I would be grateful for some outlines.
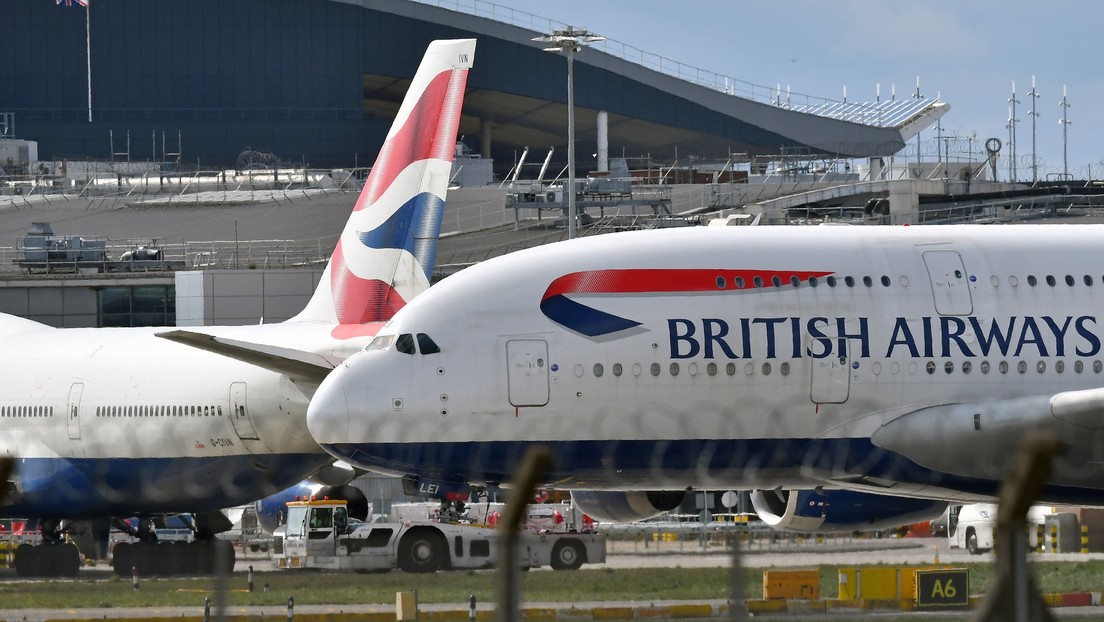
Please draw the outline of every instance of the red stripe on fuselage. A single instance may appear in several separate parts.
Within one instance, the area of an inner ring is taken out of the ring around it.
[[[542,297],[542,301],[554,296],[581,293],[598,294],[703,292],[733,291],[756,288],[755,278],[760,277],[762,284],[759,288],[773,287],[773,278],[778,276],[783,286],[790,286],[792,277],[797,277],[800,282],[806,282],[811,277],[822,277],[833,273],[829,271],[694,269],[626,269],[622,270],[603,270],[576,272],[562,276],[552,282]],[[737,286],[737,278],[742,278],[742,286]]]

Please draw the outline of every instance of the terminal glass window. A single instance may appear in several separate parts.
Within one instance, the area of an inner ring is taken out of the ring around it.
[[[175,287],[170,285],[159,285],[155,286],[105,287],[97,291],[98,326],[105,327],[172,326],[176,323],[175,311]]]

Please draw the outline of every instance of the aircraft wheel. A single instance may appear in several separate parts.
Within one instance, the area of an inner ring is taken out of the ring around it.
[[[76,577],[81,566],[81,556],[78,547],[70,542],[65,544],[55,546],[56,550],[52,552],[55,556],[53,567],[54,572],[52,576],[72,577]]]
[[[223,566],[221,570],[228,574],[232,573],[236,560],[236,554],[234,548],[233,543],[225,540],[216,539],[209,544],[214,563],[213,568],[216,573],[220,571],[220,565]]]
[[[116,575],[123,578],[130,577],[134,559],[134,545],[128,542],[120,542],[115,544],[112,553],[112,566]]]
[[[40,571],[39,554],[39,547],[35,545],[24,544],[19,546],[15,549],[14,560],[14,564],[17,576],[22,577],[31,577],[38,576]]]
[[[145,542],[141,542],[132,547],[132,566],[136,569],[139,579],[161,575],[161,566],[158,562],[159,545],[155,543]]]
[[[404,536],[400,544],[399,557],[399,566],[404,572],[415,573],[432,573],[444,567],[446,552],[446,542],[436,530],[426,528],[411,531]]]
[[[569,539],[558,541],[554,547],[552,552],[551,565],[554,570],[575,570],[579,568],[585,560],[585,550],[579,540]]]

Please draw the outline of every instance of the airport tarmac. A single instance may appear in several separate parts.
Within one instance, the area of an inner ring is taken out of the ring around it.
[[[747,568],[806,568],[824,565],[899,564],[903,565],[973,563],[993,561],[993,553],[974,555],[963,549],[950,547],[945,538],[888,538],[884,539],[836,538],[819,542],[811,538],[800,543],[789,539],[773,543],[762,542],[740,547],[736,551],[740,564]],[[608,541],[607,546],[607,562],[584,565],[585,569],[678,568],[708,568],[731,567],[734,558],[733,552],[722,545],[711,545],[703,548],[698,542],[690,541],[662,543],[646,543],[642,541]],[[245,575],[251,568],[256,572],[277,571],[273,559],[262,552],[251,552],[244,556],[239,551],[233,573]],[[1104,553],[1048,553],[1030,553],[1029,561],[1078,562],[1092,560],[1104,560]],[[109,565],[102,563],[81,569],[79,578],[92,580],[114,576]],[[0,569],[0,581],[16,581],[13,569]],[[549,567],[535,571],[552,571]]]
[[[902,564],[928,564],[937,561],[946,564],[992,561],[992,553],[974,556],[961,549],[952,549],[945,538],[862,539],[843,537],[818,541],[814,539],[769,541],[738,547],[738,561],[747,569],[814,567],[822,565]],[[688,618],[693,619],[724,618],[729,616],[727,601],[524,603],[527,616],[549,619],[638,619],[646,617],[659,619]],[[694,541],[660,543],[637,541],[610,541],[606,563],[583,566],[588,569],[663,568],[727,568],[733,564],[733,551],[717,545],[702,547]],[[0,600],[0,619],[33,622],[40,620],[151,619],[159,618],[202,619],[203,607],[166,607],[42,610],[5,610]],[[293,609],[297,620],[343,622],[347,620],[395,620],[395,605],[378,603],[358,605],[299,605]],[[419,620],[467,620],[468,609],[465,604],[419,604]],[[227,617],[240,619],[286,618],[286,607],[233,607],[224,612]],[[257,573],[276,571],[271,559],[262,553],[251,553],[236,560],[234,580],[242,579],[251,565]],[[1104,559],[1104,554],[1031,554],[1029,560],[1075,562]],[[116,580],[108,566],[101,564],[95,567],[82,569],[79,580]],[[1061,616],[1101,616],[1100,606],[1058,609]],[[18,582],[12,570],[0,570],[0,584],[15,590]],[[479,619],[489,621],[494,603],[478,603]],[[834,615],[824,614],[825,619],[852,619],[855,612]],[[535,572],[552,572],[548,568]]]

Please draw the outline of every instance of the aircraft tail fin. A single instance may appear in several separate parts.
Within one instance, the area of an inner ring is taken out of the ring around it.
[[[468,69],[474,59],[475,39],[434,41],[429,45],[316,291],[305,309],[290,321],[322,322],[347,326],[386,321],[411,298],[429,287],[457,134]]]

